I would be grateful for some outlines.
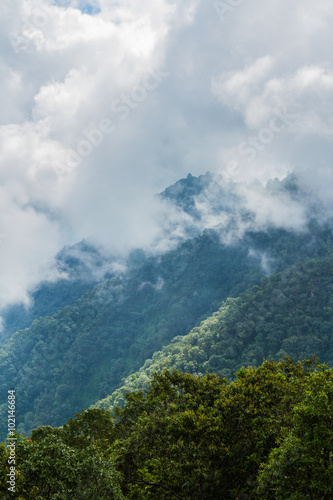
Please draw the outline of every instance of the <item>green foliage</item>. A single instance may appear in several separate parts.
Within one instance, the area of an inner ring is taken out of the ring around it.
[[[228,299],[219,310],[184,337],[179,337],[154,355],[138,372],[128,377],[120,388],[107,398],[97,403],[95,407],[104,407],[110,410],[124,402],[126,392],[137,389],[146,390],[150,375],[156,371],[175,368],[181,371],[201,375],[208,372],[226,376],[231,380],[235,372],[243,366],[259,366],[264,359],[280,359],[285,353],[300,360],[316,354],[320,361],[333,365],[333,256],[320,261],[312,260],[305,264],[300,264],[287,271],[263,280],[260,287],[254,286],[236,299]]]
[[[221,246],[218,235],[207,233],[201,237],[187,242],[179,248],[160,257],[145,258],[132,266],[123,274],[102,283],[76,301],[74,305],[65,307],[56,316],[43,318],[34,322],[29,329],[17,332],[0,348],[0,399],[4,401],[8,386],[15,386],[18,397],[17,415],[20,423],[19,432],[27,432],[41,424],[60,425],[76,412],[109,394],[118,387],[122,378],[140,367],[146,359],[177,335],[184,335],[204,317],[213,312],[225,296],[237,294],[251,284],[258,281],[263,273],[258,264],[247,257],[247,249],[240,246],[236,249]],[[5,429],[5,422],[0,419],[0,430]]]
[[[217,499],[329,499],[332,491],[332,372],[325,366],[320,367],[313,361],[298,363],[288,358],[276,363],[286,353],[300,360],[316,354],[321,362],[333,363],[333,257],[326,257],[332,249],[332,229],[310,222],[308,232],[297,234],[271,228],[264,232],[247,232],[240,242],[228,246],[221,244],[221,232],[209,230],[161,256],[149,257],[139,252],[132,256],[127,270],[99,285],[53,316],[34,321],[31,327],[13,334],[0,348],[0,399],[5,402],[8,388],[15,386],[17,398],[18,431],[28,431],[41,424],[61,425],[71,415],[115,390],[124,376],[131,374],[117,391],[96,405],[100,408],[81,412],[61,427],[42,426],[32,431],[31,439],[17,436],[16,498],[22,499],[125,499]],[[41,301],[31,314],[52,312],[73,301],[88,285],[74,279],[73,286],[43,287]],[[211,180],[189,177],[164,194],[194,218],[199,216],[193,196],[201,193]],[[8,468],[8,448],[0,444],[1,499],[13,498],[6,488]],[[259,281],[265,275],[260,263],[260,257],[267,258],[274,276]],[[6,429],[7,404],[0,405],[0,429]],[[236,200],[221,198],[214,210],[218,213]],[[24,318],[14,311],[12,325],[24,323]],[[242,220],[249,222],[252,214],[242,212]],[[219,311],[207,318],[224,301]],[[114,410],[115,423],[108,410]],[[298,195],[291,184],[288,189]]]
[[[45,316],[54,315],[64,307],[72,304],[82,296],[86,292],[94,287],[97,283],[96,279],[82,280],[61,279],[57,281],[49,283],[42,283],[36,291],[32,294],[31,305],[28,309],[23,304],[15,304],[7,308],[2,314],[4,322],[4,328],[0,333],[0,340],[2,342],[15,332],[29,327],[33,321]]]
[[[120,476],[115,470],[113,462],[109,456],[108,449],[112,440],[113,424],[109,412],[96,410],[89,410],[73,417],[63,428],[42,427],[32,432],[31,439],[22,437],[18,440],[16,447],[16,498],[40,500],[52,499],[63,500],[83,499],[90,500],[99,499],[124,500],[119,484]],[[0,487],[1,499],[13,498],[12,493],[7,490],[4,478],[8,471],[8,453],[3,443],[0,449],[2,481]]]
[[[286,499],[290,500],[303,499],[328,499],[332,497],[333,481],[333,375],[331,370],[323,369],[323,371],[314,373],[309,377],[302,401],[293,407],[292,423],[289,433],[282,441],[279,447],[274,449],[269,456],[268,462],[262,466],[259,478],[259,490],[267,499]]]
[[[197,376],[165,371],[154,375],[146,395],[141,392],[128,394],[124,409],[116,409],[116,430],[118,438],[114,445],[114,454],[117,469],[123,474],[122,488],[127,499],[187,499],[200,500],[232,499],[301,498],[288,496],[293,488],[284,496],[276,495],[276,489],[270,498],[266,496],[266,491],[258,493],[258,474],[261,466],[272,454],[274,466],[276,443],[286,438],[298,422],[300,408],[308,407],[308,397],[312,392],[313,380],[326,372],[327,382],[333,378],[333,370],[321,369],[315,361],[297,363],[287,358],[279,362],[267,361],[257,369],[243,369],[238,372],[236,380],[228,384],[226,380],[214,375]],[[316,436],[319,460],[309,458],[307,476],[313,478],[313,483],[325,483],[328,492],[332,474],[328,465],[333,449],[331,434],[331,408],[327,406],[318,412],[321,430],[309,422],[308,433]],[[286,485],[292,475],[295,484],[302,479],[304,461],[300,458],[290,469],[287,461],[283,470],[278,469],[275,475],[276,481]],[[290,442],[293,456],[297,457],[300,449],[297,442]],[[317,492],[325,491],[313,486],[312,496],[303,498],[321,498]],[[271,478],[270,462],[268,462],[267,477]],[[299,440],[306,430],[303,422]],[[310,438],[309,453],[315,444]],[[304,491],[296,489],[297,493]]]
[[[65,307],[55,315],[37,320],[26,330],[15,332],[0,348],[0,401],[5,401],[8,387],[16,386],[18,431],[27,433],[39,425],[60,425],[76,412],[109,395],[119,387],[123,378],[138,370],[156,352],[176,338],[185,335],[202,320],[217,310],[224,299],[237,296],[254,284],[259,284],[264,274],[259,258],[249,255],[249,249],[255,249],[259,256],[269,254],[272,270],[280,270],[299,260],[306,260],[312,256],[323,257],[331,246],[332,229],[312,224],[311,231],[299,234],[273,229],[263,232],[245,234],[243,239],[233,245],[223,245],[218,231],[206,231],[199,237],[187,241],[176,249],[156,257],[134,256],[125,272],[98,285],[70,306]],[[170,344],[167,356],[159,352],[155,357],[156,369],[174,366],[189,373],[223,372],[230,378],[235,370],[245,364],[259,365],[265,356],[281,357],[285,353],[301,357],[314,353],[321,357],[322,352],[330,353],[331,303],[320,293],[316,295],[304,284],[312,300],[304,314],[303,282],[295,276],[296,283],[290,282],[291,302],[285,305],[281,291],[288,283],[281,282],[277,288],[272,280],[273,291],[260,289],[263,299],[252,289],[244,299],[227,302],[224,307],[226,317],[225,326],[221,332],[213,333],[213,323],[220,320],[220,313],[206,324],[207,336],[203,339],[200,328],[192,333],[185,342]],[[0,437],[6,427],[6,406],[0,406]],[[249,310],[251,299],[254,304],[253,312]],[[324,308],[319,314],[319,302]],[[314,314],[319,327],[313,322]],[[198,190],[195,181],[192,189]],[[328,283],[324,283],[325,294]]]
[[[237,372],[235,380],[231,381],[213,374],[199,376],[166,370],[152,376],[147,392],[138,391],[127,394],[124,408],[116,408],[114,419],[107,410],[92,409],[79,413],[61,428],[41,427],[32,432],[31,439],[16,435],[16,485],[15,498],[23,500],[71,499],[158,500],[211,500],[330,499],[333,488],[333,424],[333,370],[313,359],[297,362],[287,357],[278,362],[266,361],[258,368],[243,368]],[[6,500],[12,497],[5,484],[8,470],[8,450],[3,442],[0,446],[0,496]]]
[[[83,450],[89,446],[94,446],[105,452],[108,448],[111,442],[113,442],[115,438],[115,427],[110,412],[104,409],[104,410],[89,409],[86,411],[82,410],[81,414],[76,414],[75,418],[69,419],[67,423],[63,425],[62,429],[63,439],[67,444]],[[32,431],[32,440],[36,435],[36,431]]]

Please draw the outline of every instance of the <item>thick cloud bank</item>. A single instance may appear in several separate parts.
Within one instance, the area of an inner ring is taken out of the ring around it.
[[[148,247],[161,240],[161,220],[165,220],[165,207],[156,200],[155,193],[190,172],[196,175],[208,170],[222,173],[227,180],[248,182],[284,176],[295,167],[303,187],[317,195],[330,207],[332,187],[332,108],[333,104],[332,23],[333,11],[329,0],[297,0],[287,4],[278,0],[243,2],[212,0],[144,0],[140,1],[80,0],[13,0],[4,4],[0,21],[2,54],[0,60],[1,75],[0,164],[0,307],[16,301],[29,302],[28,292],[42,280],[58,278],[53,259],[61,247],[85,238],[111,252],[122,253],[133,247]],[[264,207],[273,224],[290,226],[290,210],[272,204],[259,189],[246,194],[249,206],[258,210],[258,222]],[[299,208],[290,206],[296,228],[302,225],[305,216]]]

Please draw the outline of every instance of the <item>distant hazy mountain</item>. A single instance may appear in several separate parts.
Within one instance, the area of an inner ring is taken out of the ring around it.
[[[65,306],[71,304],[87,291],[97,284],[100,280],[115,274],[112,268],[112,260],[108,259],[104,256],[94,247],[83,242],[81,242],[70,247],[63,248],[57,257],[57,268],[64,277],[54,282],[42,282],[35,291],[31,292],[31,307],[27,308],[20,304],[7,307],[2,313],[3,321],[3,330],[0,334],[0,338],[8,338],[13,332],[27,327],[36,319],[54,314]]]

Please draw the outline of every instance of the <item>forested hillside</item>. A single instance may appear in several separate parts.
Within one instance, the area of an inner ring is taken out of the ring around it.
[[[8,0],[1,6],[0,152],[0,500],[333,500],[333,51],[333,9],[330,0],[260,1],[224,0]]]
[[[57,256],[55,264],[55,271],[58,275],[58,279],[43,282],[34,290],[30,294],[30,306],[15,304],[1,310],[2,324],[0,331],[0,342],[16,331],[29,327],[34,320],[41,317],[53,315],[67,305],[71,305],[87,291],[92,289],[96,284],[106,279],[120,274],[120,269],[135,267],[139,258],[141,262],[145,257],[145,253],[139,249],[135,249],[127,256],[119,255],[115,256],[102,254],[100,250],[91,244],[82,241],[74,245],[63,248]],[[230,205],[235,206],[236,201],[241,206],[239,198],[232,192],[234,187],[231,182],[227,189],[222,188],[215,175],[209,173],[196,177],[190,175],[170,186],[156,197],[166,202],[166,212],[175,210],[180,215],[171,223],[166,216],[165,225],[166,238],[173,241],[174,247],[188,239],[198,236],[202,233],[201,215],[196,208],[196,198],[202,196],[207,188],[215,189],[214,200],[214,209],[220,214],[224,211],[230,209]],[[189,216],[185,223],[182,219],[182,213]]]
[[[323,244],[327,237],[327,233],[320,241],[322,230],[314,221],[309,226],[309,234],[295,237],[293,247],[286,240],[286,233],[270,227],[261,232],[253,221],[253,215],[244,206],[244,200],[237,191],[237,184],[230,181],[226,183],[219,175],[207,173],[196,178],[190,174],[167,188],[156,197],[166,203],[161,238],[166,240],[175,247],[202,234],[203,229],[215,226],[222,238],[238,240],[243,237],[244,227],[246,235],[241,244],[246,245],[247,249],[253,251],[252,255],[258,259],[268,259],[266,263],[266,272],[272,272],[279,269],[280,260],[285,265],[289,260],[290,265],[295,262],[323,252],[322,246],[308,250],[303,246]],[[106,255],[91,244],[82,241],[76,244],[62,249],[57,256],[54,266],[59,278],[41,283],[36,289],[31,291],[31,303],[29,308],[22,304],[15,304],[1,310],[2,326],[0,333],[0,340],[7,338],[16,331],[30,326],[33,321],[41,317],[53,315],[65,306],[70,305],[87,291],[92,289],[97,283],[120,274],[121,269],[135,267],[138,261],[146,258],[143,250],[135,249],[127,256],[119,255]],[[265,190],[271,195],[285,193],[293,200],[305,200],[306,194],[299,189],[295,175],[291,174],[281,182],[276,180],[269,183]],[[312,216],[316,216],[314,207],[311,207]],[[282,239],[280,247],[276,244],[278,239]],[[146,256],[157,252],[152,249]],[[169,219],[169,212],[175,215]]]
[[[160,197],[191,217],[187,232],[175,230],[182,235],[199,231],[205,217],[202,205],[207,200],[209,213],[226,222],[187,240],[174,249],[164,253],[152,255],[141,250],[133,251],[126,260],[124,270],[115,272],[112,277],[91,289],[96,268],[112,273],[112,261],[108,262],[94,249],[81,244],[77,249],[65,249],[58,260],[71,279],[42,287],[40,300],[30,314],[43,313],[69,303],[53,316],[46,316],[34,321],[28,329],[18,331],[2,342],[0,354],[0,396],[4,397],[9,386],[15,386],[18,396],[18,430],[27,432],[41,424],[59,425],[76,412],[107,396],[120,387],[122,379],[139,369],[153,354],[178,336],[183,336],[219,308],[223,300],[237,296],[269,274],[281,271],[300,261],[305,262],[312,258],[324,258],[332,248],[332,232],[331,223],[321,224],[313,220],[299,232],[280,229],[271,225],[259,230],[253,214],[246,210],[235,191],[235,184],[226,186],[210,174],[197,178],[189,176],[167,189]],[[286,193],[294,199],[305,197],[291,176],[282,182],[274,182],[266,188],[271,193]],[[214,354],[207,369],[219,369],[223,357],[223,370],[231,372],[238,367],[220,352]],[[88,287],[88,291],[75,301],[81,287]],[[260,356],[249,356],[246,361],[261,360]],[[14,314],[14,323],[22,320],[19,315]]]
[[[54,316],[36,320],[29,329],[17,332],[2,346],[0,379],[1,397],[5,395],[9,384],[15,386],[18,394],[18,415],[25,419],[26,431],[42,423],[59,425],[77,411],[116,389],[122,378],[140,367],[146,359],[177,335],[184,335],[204,317],[213,312],[224,297],[237,295],[251,284],[259,281],[263,274],[259,261],[249,257],[247,249],[240,246],[236,249],[221,246],[217,235],[208,233],[199,238],[184,244],[176,250],[157,258],[136,258],[139,262],[127,272],[104,282],[88,292],[72,306],[67,306]]]
[[[117,409],[115,421],[107,410],[92,409],[79,413],[60,428],[40,427],[32,432],[31,438],[17,437],[15,448],[16,468],[15,495],[23,499],[98,500],[218,500],[330,499],[333,486],[332,438],[333,384],[333,371],[311,359],[298,364],[286,357],[278,363],[267,361],[257,368],[241,369],[232,383],[216,375],[195,376],[174,371],[154,375],[147,393],[137,392],[128,394],[124,409]],[[0,446],[0,491],[2,500],[11,499],[13,494],[7,487],[10,451],[3,442]]]
[[[302,258],[325,255],[331,243],[331,231],[317,226],[316,231],[298,234],[291,233],[281,230],[272,230],[265,233],[249,233],[235,245],[221,245],[218,231],[207,231],[201,236],[186,242],[176,249],[157,257],[146,257],[140,252],[128,271],[97,286],[81,298],[72,306],[67,306],[54,316],[35,321],[29,329],[17,332],[1,347],[0,374],[1,398],[5,395],[9,385],[15,386],[18,394],[18,429],[27,431],[41,424],[59,425],[76,412],[107,396],[119,387],[122,378],[138,370],[146,360],[177,336],[186,334],[203,319],[217,310],[223,300],[229,297],[235,297],[260,280],[266,273],[262,267],[260,258],[250,255],[249,250],[255,248],[259,253],[266,252],[272,256],[272,264],[279,270]]]
[[[54,281],[46,281],[41,283],[31,294],[31,304],[29,308],[21,304],[16,304],[9,306],[1,313],[3,322],[0,334],[0,340],[7,338],[16,331],[30,326],[33,321],[43,316],[49,316],[54,314],[67,305],[71,305],[87,291],[93,288],[102,278],[114,276],[114,272],[111,259],[101,255],[97,249],[82,242],[70,247],[64,247],[57,257],[55,266],[60,277]]]
[[[332,365],[333,361],[333,255],[322,260],[312,260],[304,264],[299,264],[285,272],[263,279],[261,286],[254,286],[236,298],[225,301],[219,310],[184,337],[175,339],[145,363],[141,369],[127,378],[122,386],[109,397],[97,403],[95,407],[111,409],[124,402],[124,397],[127,391],[147,388],[151,375],[166,368],[199,375],[215,373],[232,379],[235,372],[243,366],[258,366],[266,359],[278,359],[287,354],[300,360],[316,354],[320,361]]]

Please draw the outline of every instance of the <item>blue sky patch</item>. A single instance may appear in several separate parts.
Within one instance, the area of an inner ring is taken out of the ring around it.
[[[87,4],[83,4],[80,8],[80,10],[84,13],[86,13],[92,15],[98,14],[101,11],[100,8],[95,5]]]
[[[81,1],[80,1],[78,6],[77,8],[82,12],[87,14],[92,15],[98,14],[101,10],[96,4],[95,6],[95,2],[91,3],[90,3],[83,0]],[[69,0],[54,0],[54,4],[60,7],[70,7],[71,5],[71,1]]]

